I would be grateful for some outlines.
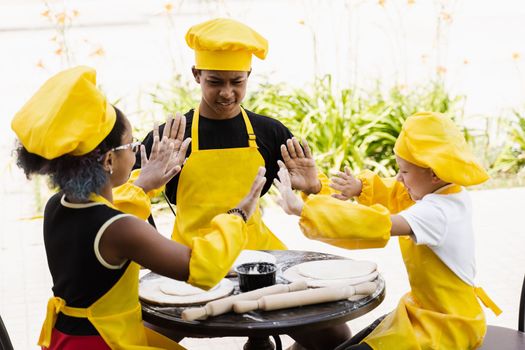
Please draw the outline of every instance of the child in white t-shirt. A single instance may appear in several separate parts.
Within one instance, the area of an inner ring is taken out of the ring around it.
[[[482,290],[475,286],[474,236],[472,226],[472,204],[464,187],[487,181],[488,175],[475,160],[460,131],[450,119],[440,114],[423,112],[408,117],[394,147],[399,173],[395,179],[383,179],[370,171],[365,171],[356,178],[347,169],[334,177],[330,186],[341,193],[331,195],[310,196],[304,204],[292,191],[287,171],[282,163],[276,184],[281,194],[279,203],[287,213],[300,216],[300,227],[307,237],[350,249],[383,247],[392,236],[399,236],[399,242],[411,288],[401,299],[397,308],[383,319],[379,320],[337,349],[472,349],[481,346],[486,329],[484,313],[477,299],[497,313],[501,312]],[[359,203],[345,201],[356,196]],[[288,152],[296,157],[301,152]]]

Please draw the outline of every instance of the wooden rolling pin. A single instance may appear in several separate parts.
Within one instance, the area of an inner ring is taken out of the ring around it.
[[[238,300],[233,303],[233,310],[237,313],[243,313],[259,309],[267,311],[301,306],[336,301],[346,299],[354,295],[370,295],[376,290],[377,286],[375,282],[366,282],[361,284],[353,286],[337,287],[328,287],[298,291],[294,292],[280,294],[276,294],[264,296],[256,300]]]
[[[244,300],[256,300],[266,295],[293,292],[307,289],[307,284],[303,279],[289,284],[278,284],[244,293],[239,294],[221,299],[216,300],[209,302],[203,307],[186,309],[182,313],[182,319],[189,321],[206,319],[209,316],[217,316],[232,311],[234,302]]]

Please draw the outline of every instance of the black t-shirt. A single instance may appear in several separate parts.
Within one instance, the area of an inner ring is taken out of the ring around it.
[[[109,291],[120,280],[129,264],[129,260],[123,267],[116,269],[110,269],[102,265],[97,258],[94,249],[95,238],[99,230],[108,220],[122,213],[105,205],[99,204],[77,208],[66,206],[60,202],[64,193],[57,193],[46,204],[43,227],[44,235],[44,241],[49,269],[53,280],[53,294],[65,300],[68,306],[83,308],[88,307]],[[71,317],[59,312],[55,328],[66,334],[73,335],[97,335],[98,333],[88,319]]]
[[[277,175],[278,169],[277,160],[282,160],[280,146],[293,136],[291,132],[279,121],[268,117],[256,114],[250,111],[246,110],[247,114],[256,136],[256,141],[259,151],[265,162],[267,180],[264,187],[261,195],[264,195],[269,189]],[[238,115],[230,119],[224,120],[217,120],[211,119],[201,116],[199,120],[199,149],[218,149],[248,147],[248,137],[244,120],[240,112]],[[166,194],[172,203],[176,203],[176,197],[177,189],[180,173],[166,185]],[[190,137],[193,117],[193,109],[185,114],[187,123],[184,138]],[[150,153],[153,141],[153,136],[151,131],[143,141],[148,155]],[[140,154],[138,154],[135,168],[140,168]],[[191,144],[186,155],[189,156],[191,152]],[[159,127],[161,136],[164,124]]]

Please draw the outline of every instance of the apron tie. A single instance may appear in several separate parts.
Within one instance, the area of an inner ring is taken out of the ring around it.
[[[493,313],[497,316],[498,316],[503,312],[486,293],[481,287],[474,287],[474,291],[477,296],[487,308],[491,309]]]
[[[50,344],[51,340],[51,336],[52,330],[56,322],[57,316],[58,314],[65,305],[65,301],[61,298],[57,297],[53,297],[48,300],[46,316],[44,323],[42,327],[38,343],[38,345],[48,348]]]
[[[39,339],[38,344],[43,347],[48,348],[51,342],[52,331],[56,323],[57,317],[60,312],[72,317],[87,318],[88,316],[88,308],[80,308],[70,307],[66,306],[65,300],[59,297],[51,297],[48,301],[47,308],[46,317],[43,325],[41,331]]]

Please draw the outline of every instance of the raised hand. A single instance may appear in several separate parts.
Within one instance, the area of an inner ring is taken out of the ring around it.
[[[293,192],[292,187],[291,178],[286,166],[282,161],[278,161],[279,168],[278,175],[279,180],[274,179],[274,184],[278,190],[280,195],[276,200],[277,204],[282,207],[287,214],[300,216],[304,205],[303,201]]]
[[[337,194],[332,194],[332,197],[342,200],[347,200],[355,196],[359,196],[362,190],[362,184],[361,180],[355,178],[352,174],[349,168],[345,166],[344,172],[340,172],[340,171],[331,178],[329,186],[334,189],[341,192]]]
[[[168,116],[163,132],[162,139],[159,138],[159,129],[156,122],[153,129],[153,143],[149,159],[147,156],[145,146],[141,144],[141,172],[138,178],[135,182],[135,185],[142,187],[145,192],[159,188],[163,186],[177,174],[179,173],[185,160],[186,154],[191,138],[183,140],[186,122],[185,117],[178,112],[174,119],[172,115]]]
[[[186,157],[187,145],[183,153],[182,151],[183,143],[185,142],[190,143],[191,139],[183,140],[186,126],[186,118],[179,112],[177,112],[174,119],[172,115],[169,115],[167,120],[163,131],[162,140],[168,137],[168,141],[172,142],[174,146],[174,155],[168,160],[172,163],[167,165],[168,168],[173,168],[178,166],[182,167]]]
[[[300,190],[308,194],[317,193],[321,190],[321,184],[317,176],[317,169],[308,144],[305,139],[302,140],[303,148],[297,139],[294,137],[286,141],[286,145],[281,145],[281,152],[284,163],[289,172],[292,188],[295,189]]]
[[[264,177],[266,170],[264,167],[259,167],[258,172],[255,178],[249,193],[243,198],[237,206],[237,208],[241,209],[246,215],[249,219],[254,212],[257,206],[258,200],[260,198],[261,192],[266,181],[266,178]]]

